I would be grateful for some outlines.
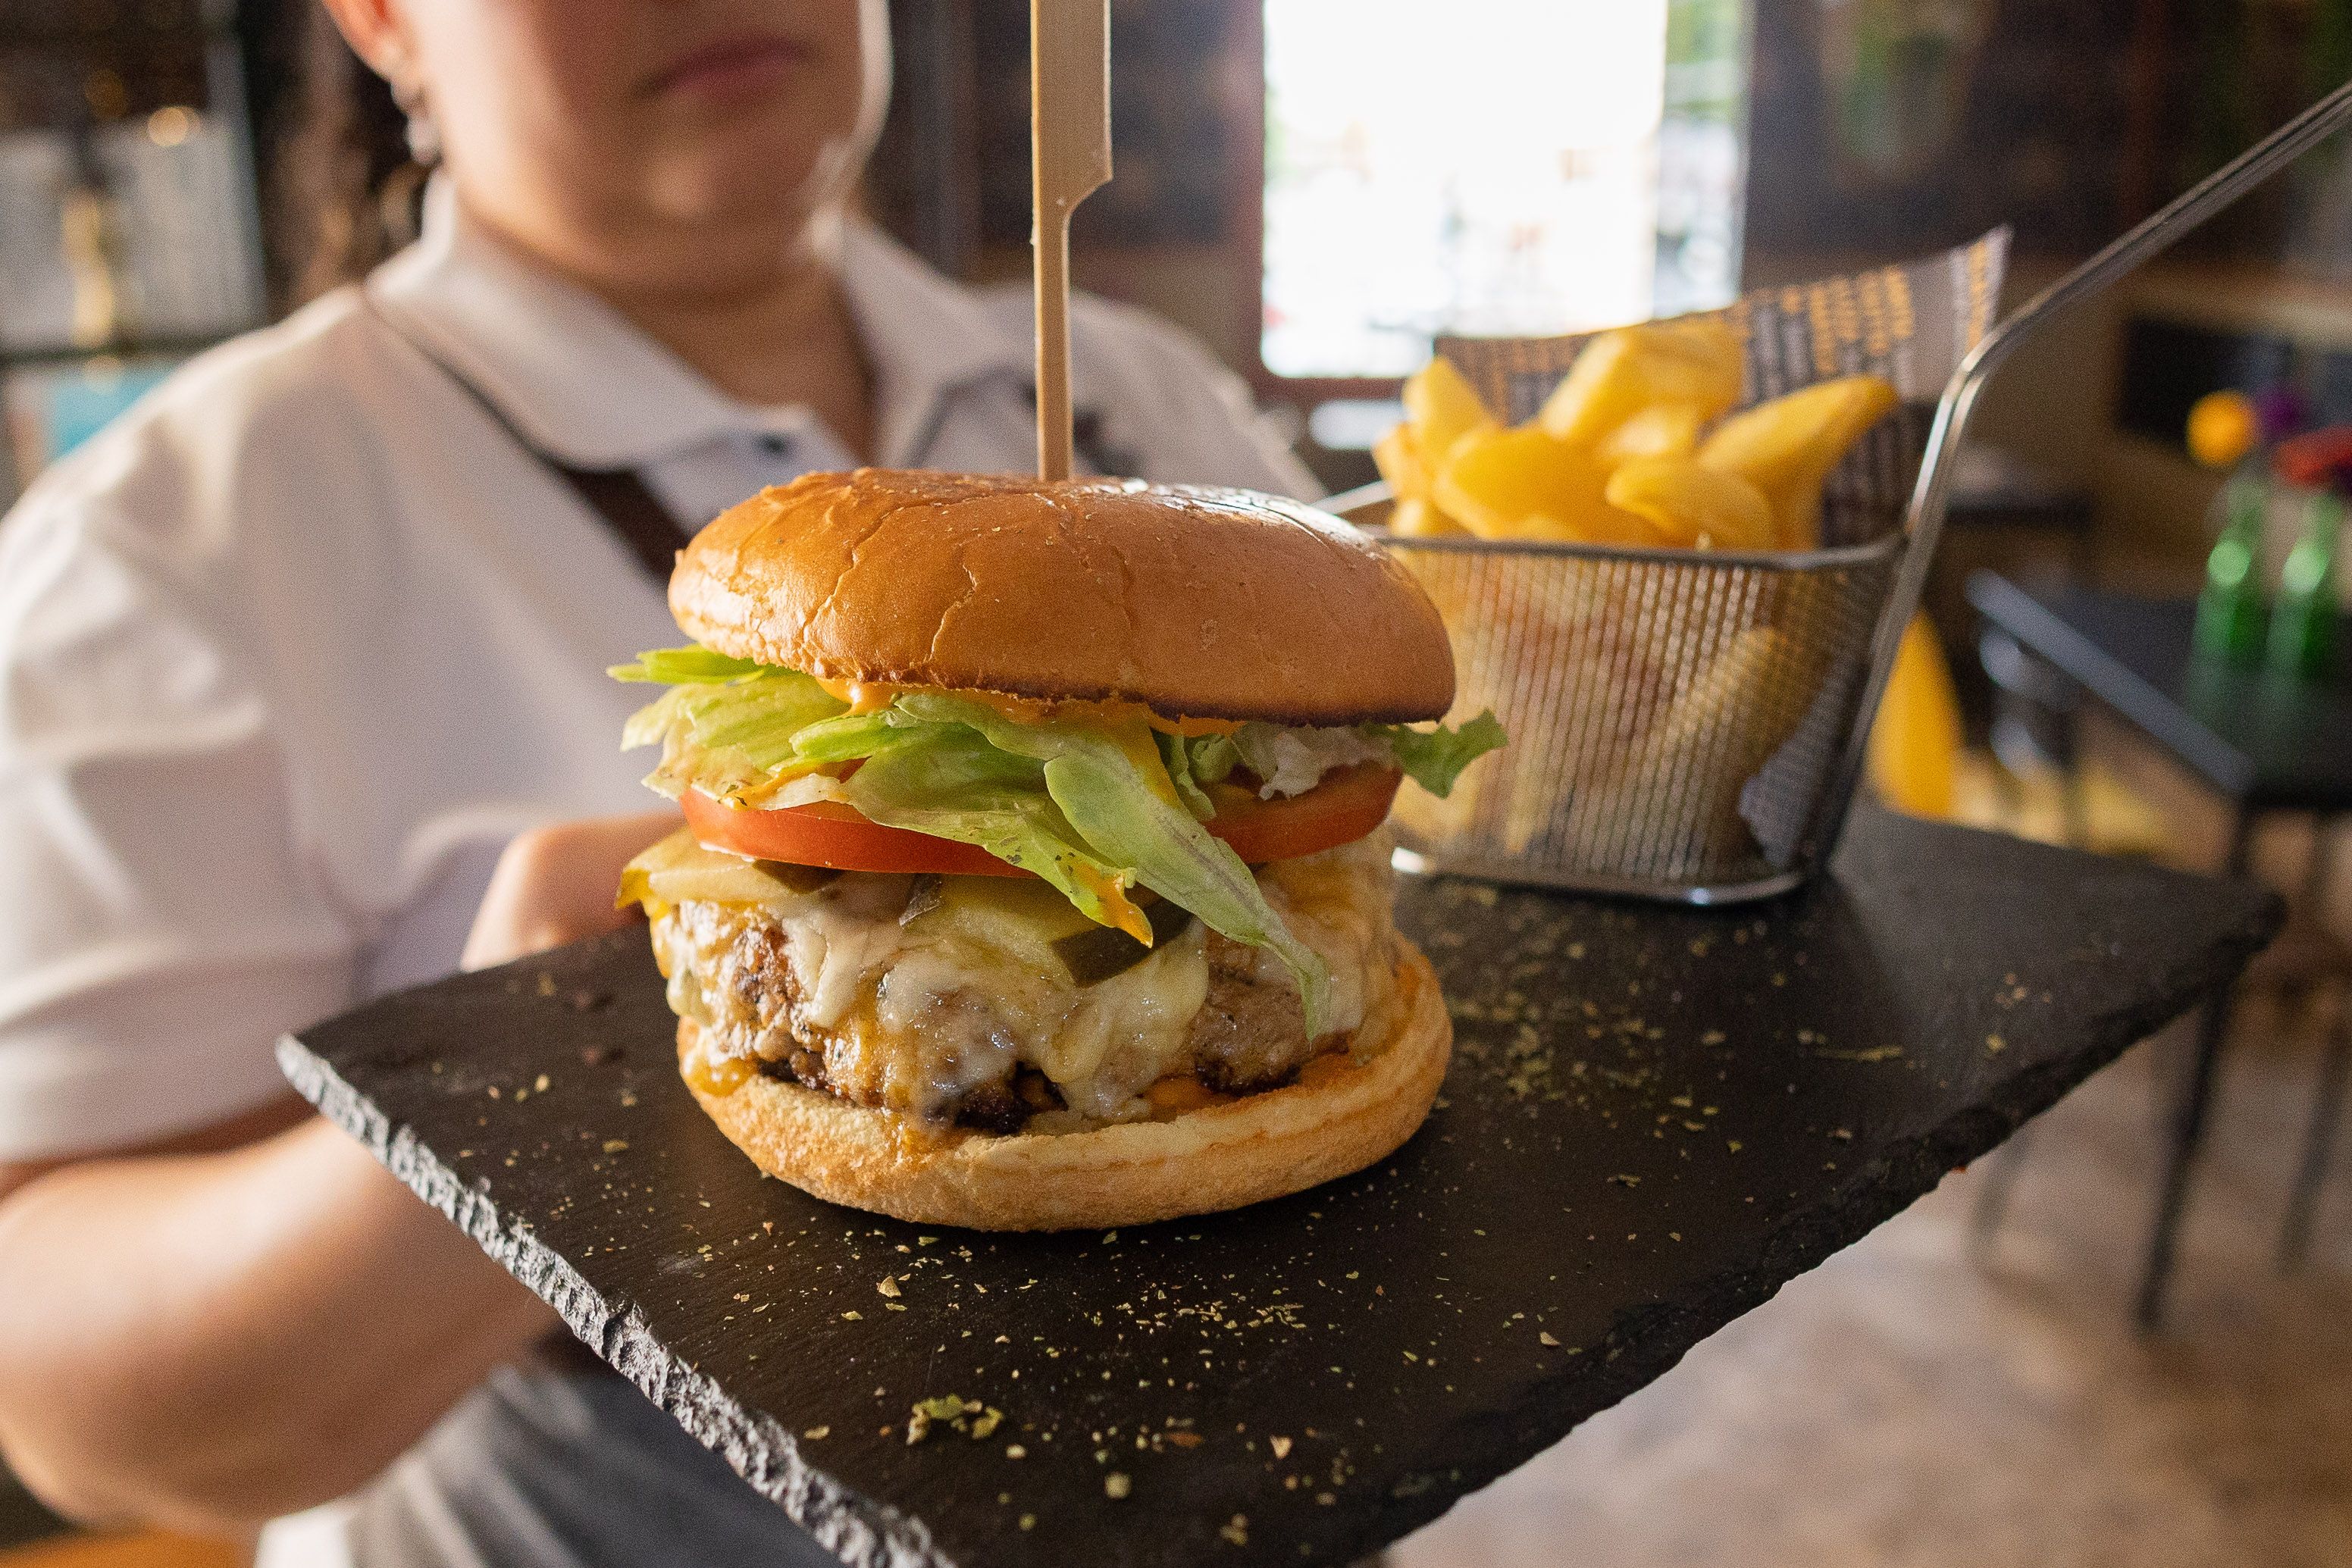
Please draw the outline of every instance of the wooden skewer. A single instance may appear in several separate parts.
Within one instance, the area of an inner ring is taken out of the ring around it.
[[[1031,0],[1033,185],[1039,475],[1045,480],[1066,479],[1073,471],[1073,436],[1068,326],[1070,220],[1077,204],[1111,178],[1108,0]]]

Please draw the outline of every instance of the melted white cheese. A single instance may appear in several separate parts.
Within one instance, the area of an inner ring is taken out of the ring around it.
[[[801,893],[755,864],[698,846],[682,834],[644,856],[635,890],[650,898],[659,949],[668,945],[664,906],[697,902],[755,906],[782,932],[803,1023],[857,1039],[864,1088],[896,1108],[931,1113],[1020,1063],[1044,1072],[1079,1117],[1100,1122],[1145,1113],[1142,1091],[1183,1065],[1192,1025],[1210,988],[1204,927],[1197,921],[1129,969],[1090,986],[1075,985],[1052,944],[1091,928],[1087,920],[1041,881],[949,877],[939,904],[902,925],[910,877],[852,873]],[[1334,1030],[1352,1031],[1384,1007],[1392,963],[1391,889],[1384,834],[1370,841],[1265,868],[1259,878],[1272,905],[1331,968]],[[692,964],[665,953],[677,1011],[707,1020],[711,1000],[736,982],[730,960],[707,957]],[[1288,985],[1278,960],[1261,950],[1255,959],[1267,984]]]

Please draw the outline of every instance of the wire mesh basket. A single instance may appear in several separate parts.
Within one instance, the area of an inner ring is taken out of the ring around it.
[[[1511,745],[1468,773],[1446,800],[1407,790],[1394,816],[1404,853],[1433,868],[1612,892],[1720,900],[1762,895],[1800,881],[1832,831],[1829,789],[1868,669],[1873,626],[1893,582],[1900,535],[1884,528],[1867,541],[1796,554],[1700,554],[1661,550],[1570,555],[1554,547],[1437,538],[1394,541],[1452,629],[1463,711],[1494,708],[1510,731]]]
[[[1843,462],[1825,487],[1821,548],[1800,552],[1689,551],[1443,537],[1387,537],[1439,607],[1455,645],[1458,717],[1493,707],[1510,733],[1511,745],[1467,773],[1448,800],[1406,791],[1394,818],[1408,863],[1512,880],[1712,903],[1763,895],[1795,885],[1824,857],[1843,815],[1835,787],[1869,679],[1874,639],[1903,557],[1902,501],[1916,471],[1932,398],[1989,325],[2001,275],[2005,235],[1997,234],[1934,260],[1749,296],[1723,313],[1748,344],[1743,407],[1824,379],[1866,372],[1887,378],[1906,402]],[[1438,347],[1497,413],[1514,423],[1530,417],[1571,365],[1586,337],[1529,340],[1449,339]],[[1336,503],[1352,521],[1384,523],[1388,503],[1378,496]]]
[[[1999,363],[2047,320],[2137,267],[2352,120],[2352,82],[2340,87],[1991,326],[2005,259],[2005,230],[1929,261],[1748,296],[1724,313],[1745,335],[1748,404],[1831,377],[1867,372],[1890,380],[1905,402],[1832,475],[1825,495],[1822,549],[1788,555],[1631,550],[1608,547],[1391,536],[1390,545],[1429,589],[1454,635],[1458,666],[1457,719],[1493,706],[1511,733],[1511,745],[1468,771],[1446,801],[1407,791],[1399,800],[1400,855],[1410,866],[1707,904],[1763,896],[1801,883],[1833,850],[1862,769],[1868,730],[1933,556],[1952,482],[1952,462],[1978,397]],[[1439,349],[1507,420],[1528,419],[1569,368],[1584,338],[1440,340]],[[1384,522],[1390,501],[1377,486],[1333,501],[1331,509],[1370,528]]]

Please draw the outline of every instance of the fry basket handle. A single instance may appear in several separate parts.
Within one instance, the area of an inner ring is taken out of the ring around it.
[[[2009,353],[2048,319],[2113,283],[2224,209],[2352,119],[2352,81],[2328,93],[2251,149],[2146,219],[2042,291],[1988,332],[1963,359],[1946,385],[1927,439],[1925,457],[1906,510],[1906,544],[1874,636],[1868,679],[1831,800],[1832,836],[1841,832],[1864,766],[1871,725],[1886,686],[1903,632],[1916,612],[1946,516],[1953,477],[1953,461],[1982,389]]]

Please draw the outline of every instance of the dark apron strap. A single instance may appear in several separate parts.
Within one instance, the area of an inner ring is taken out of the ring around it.
[[[461,390],[519,449],[564,484],[628,549],[657,583],[667,585],[675,566],[677,553],[691,535],[635,469],[586,469],[564,463],[534,444],[481,389],[379,306],[363,285],[361,298],[373,315]]]

